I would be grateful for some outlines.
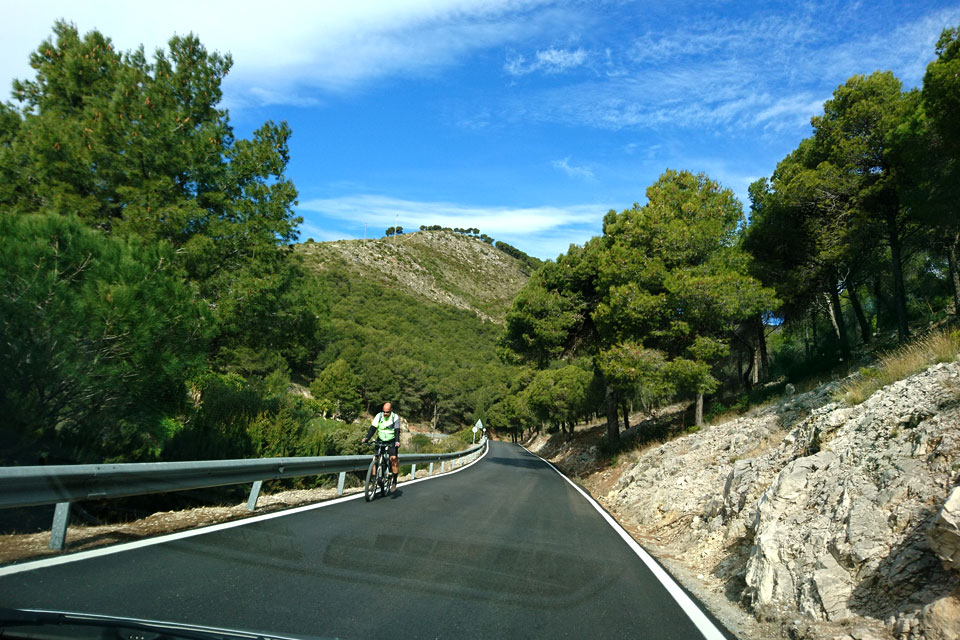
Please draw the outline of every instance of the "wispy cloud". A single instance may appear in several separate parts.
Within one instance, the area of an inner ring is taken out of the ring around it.
[[[582,66],[587,61],[588,55],[587,51],[582,48],[572,49],[559,49],[551,47],[545,50],[537,51],[533,60],[528,62],[522,54],[508,60],[504,68],[510,75],[517,76],[525,75],[539,71],[549,74],[561,73]]]
[[[594,173],[589,167],[583,166],[574,166],[569,164],[570,157],[552,161],[552,166],[557,169],[562,171],[571,178],[592,179],[594,178]]]
[[[398,224],[408,231],[418,230],[421,225],[439,225],[454,228],[478,228],[489,235],[523,247],[527,252],[540,257],[552,258],[567,249],[571,243],[581,243],[587,238],[600,232],[603,215],[610,209],[610,205],[598,203],[563,206],[515,207],[486,207],[447,202],[422,202],[375,195],[356,195],[350,196],[302,201],[297,212],[305,218],[302,236],[318,239],[325,237],[323,229],[348,229],[333,235],[362,237],[365,224],[370,238],[380,235],[383,229]]]
[[[512,104],[507,112],[521,114],[523,118],[612,130],[676,128],[752,131],[765,135],[804,131],[837,85],[856,73],[870,73],[879,69],[892,69],[908,87],[918,85],[926,65],[933,57],[933,45],[942,27],[960,22],[960,6],[934,10],[879,33],[877,29],[855,28],[876,19],[872,13],[831,2],[809,2],[786,13],[770,14],[759,10],[737,18],[708,16],[641,34],[622,46],[607,47],[598,59],[603,72],[589,80],[551,86],[538,91],[536,99],[525,98],[524,108]],[[535,68],[536,64],[524,61],[514,69],[508,64],[508,74]]]
[[[849,76],[855,73],[869,73],[875,70],[893,70],[908,88],[920,85],[927,66],[935,57],[935,45],[943,28],[960,24],[960,6],[932,11],[916,20],[899,25],[890,32],[871,35],[852,42],[842,43],[828,49],[818,61],[822,69],[832,74]]]
[[[767,107],[753,114],[753,121],[768,130],[772,129],[777,131],[800,128],[809,123],[812,116],[822,112],[823,104],[829,96],[816,97],[810,92],[803,92],[799,94],[778,99]]]

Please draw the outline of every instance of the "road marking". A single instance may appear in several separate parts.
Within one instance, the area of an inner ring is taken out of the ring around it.
[[[524,448],[529,453],[545,463],[566,481],[587,500],[619,535],[651,571],[703,635],[706,640],[727,640],[726,636],[722,634],[697,605],[683,590],[676,582],[593,497],[572,481],[550,462]]]
[[[353,495],[341,497],[318,503],[242,519],[132,542],[59,556],[0,567],[0,577],[14,574],[78,561],[111,554],[197,536],[316,509],[364,497],[363,491]],[[400,487],[429,480],[441,478],[466,470],[484,458],[489,450],[489,444],[482,455],[472,462],[454,470],[400,483]]]

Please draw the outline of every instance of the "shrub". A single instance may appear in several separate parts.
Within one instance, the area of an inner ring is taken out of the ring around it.
[[[425,451],[431,444],[431,440],[426,436],[422,434],[414,434],[411,439],[410,444],[410,451],[416,453]]]

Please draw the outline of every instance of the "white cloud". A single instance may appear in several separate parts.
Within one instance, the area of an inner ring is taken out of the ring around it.
[[[421,225],[439,225],[452,228],[477,228],[495,238],[504,240],[533,255],[550,258],[566,251],[571,243],[581,244],[594,235],[599,235],[603,216],[611,207],[605,204],[587,204],[563,206],[519,207],[486,207],[447,202],[422,202],[375,195],[357,195],[336,198],[316,199],[301,202],[297,212],[306,218],[301,238],[310,237],[328,239],[362,236],[365,223],[368,231],[368,237],[377,237],[388,227],[398,224],[407,232],[418,230]],[[345,223],[350,225],[351,232],[341,234],[319,231],[325,228],[344,228]]]
[[[593,179],[594,175],[593,171],[589,168],[584,166],[573,166],[569,164],[570,157],[568,157],[561,160],[555,160],[551,163],[553,167],[562,171],[572,178]]]
[[[581,48],[574,50],[564,50],[552,48],[543,51],[537,51],[537,61],[546,72],[561,71],[571,68],[581,66],[585,61],[587,57],[587,53]]]
[[[299,241],[304,242],[309,239],[321,242],[348,239],[359,239],[361,235],[352,234],[334,230],[320,226],[306,219],[299,227]],[[360,231],[362,232],[362,226]]]
[[[236,65],[227,80],[228,101],[309,104],[311,91],[345,91],[388,75],[429,73],[456,62],[474,50],[503,45],[546,30],[566,20],[565,12],[545,6],[548,0],[353,0],[349,2],[274,2],[267,5],[249,0],[226,3],[167,0],[160,9],[154,5],[116,0],[89,2],[50,0],[41,3],[3,2],[4,21],[0,27],[0,87],[9,87],[12,79],[32,76],[27,57],[50,33],[54,20],[62,18],[75,22],[82,33],[97,28],[124,51],[144,44],[148,55],[175,34],[196,33],[208,49],[231,53]]]
[[[300,203],[297,210],[317,213],[340,220],[367,222],[372,225],[392,225],[396,218],[405,229],[417,229],[421,225],[439,225],[453,227],[477,227],[488,233],[510,234],[537,233],[571,224],[581,224],[592,217],[601,216],[609,209],[595,204],[560,207],[547,206],[523,208],[507,207],[479,207],[446,202],[421,202],[374,195],[359,195],[337,198],[308,200]]]

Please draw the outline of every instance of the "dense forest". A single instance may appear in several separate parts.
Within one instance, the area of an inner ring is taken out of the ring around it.
[[[471,424],[481,416],[476,412],[487,403],[485,396],[487,388],[510,376],[510,367],[497,359],[497,344],[502,328],[494,323],[482,321],[474,313],[446,305],[426,303],[421,299],[369,280],[352,277],[341,267],[331,266],[318,274],[319,283],[332,302],[329,317],[336,339],[329,341],[316,357],[315,370],[318,376],[310,388],[329,413],[350,421],[362,411],[375,414],[384,398],[393,398],[397,411],[410,420],[430,424],[431,430],[455,429],[458,425]]]
[[[297,238],[296,189],[286,176],[289,126],[266,121],[248,140],[235,138],[227,112],[219,108],[222,82],[232,58],[207,51],[195,36],[176,36],[150,59],[142,49],[122,54],[96,30],[81,36],[73,25],[61,22],[29,58],[36,77],[13,83],[14,103],[0,104],[0,206],[2,213],[0,320],[5,338],[0,349],[0,392],[5,462],[36,463],[224,457],[277,453],[290,447],[273,441],[271,432],[313,413],[305,401],[285,395],[290,375],[312,375],[312,359],[324,345],[329,324],[323,293],[298,263],[289,245]],[[294,437],[300,450],[324,451],[325,444]]]
[[[610,442],[618,439],[619,421],[633,406],[648,407],[684,398],[696,399],[695,424],[702,424],[705,396],[752,390],[774,379],[782,383],[835,370],[846,374],[878,349],[892,347],[934,324],[956,320],[960,302],[960,212],[960,29],[944,30],[920,89],[906,90],[890,71],[851,77],[811,120],[813,134],[778,164],[772,176],[751,184],[748,216],[730,191],[703,175],[668,170],[647,192],[647,204],[606,214],[602,234],[545,265],[518,296],[508,317],[504,344],[509,354],[537,370],[535,380],[556,388],[555,399],[575,408],[570,415],[557,403],[550,413],[553,423],[568,424],[600,411],[606,414]],[[491,410],[493,426],[521,428],[542,421],[540,386],[519,386]],[[591,384],[569,385],[568,369],[577,365]]]
[[[232,65],[230,57],[207,51],[194,36],[173,37],[167,50],[120,52],[98,31],[83,35],[63,21],[29,58],[36,78],[14,82],[15,102],[0,105],[0,269],[2,276],[0,319],[5,340],[0,349],[0,436],[5,464],[132,461],[355,453],[364,427],[351,422],[390,399],[406,418],[452,432],[476,420],[485,387],[507,376],[495,353],[500,328],[466,311],[425,301],[334,267],[314,274],[297,251],[296,187],[285,177],[290,129],[285,123],[266,122],[248,139],[236,139],[226,110],[219,108],[222,81]]]
[[[696,425],[714,405],[776,383],[857,367],[867,356],[955,316],[960,305],[960,193],[960,45],[957,28],[943,32],[920,89],[906,90],[889,71],[853,77],[812,118],[812,132],[768,177],[751,185],[748,212],[732,193],[704,174],[668,170],[646,192],[647,202],[603,217],[603,233],[545,263],[473,229],[453,230],[520,260],[531,277],[514,301],[503,327],[464,310],[426,301],[330,265],[320,272],[308,269],[294,244],[298,237],[297,190],[286,176],[290,127],[267,121],[247,139],[235,137],[227,111],[219,107],[231,57],[207,51],[194,35],[172,37],[166,50],[117,52],[107,37],[61,22],[29,58],[36,77],[13,83],[15,101],[0,104],[0,398],[2,464],[162,460],[354,453],[363,427],[354,422],[388,398],[409,419],[451,432],[479,418],[496,431],[517,435],[532,428],[568,429],[586,417],[606,418],[608,441],[615,442],[631,410],[690,401]]]

